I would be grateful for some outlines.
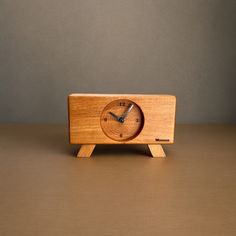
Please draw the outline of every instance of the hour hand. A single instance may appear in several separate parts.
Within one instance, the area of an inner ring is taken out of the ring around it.
[[[109,112],[113,117],[116,121],[120,122],[119,117],[112,112]]]

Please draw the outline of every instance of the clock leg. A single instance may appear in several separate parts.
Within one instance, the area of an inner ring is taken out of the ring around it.
[[[91,155],[96,145],[92,145],[94,144],[90,145],[81,145],[80,149],[77,155],[77,157],[81,158],[84,157],[88,157],[88,159]]]
[[[159,144],[148,144],[149,149],[151,153],[152,157],[166,157],[165,153],[161,145]]]

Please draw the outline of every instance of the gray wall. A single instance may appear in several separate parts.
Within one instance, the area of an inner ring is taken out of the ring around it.
[[[72,92],[107,93],[160,93],[175,94],[177,98],[177,119],[178,123],[213,122],[236,122],[235,94],[236,84],[236,50],[235,46],[236,38],[236,1],[231,0],[111,0],[0,0],[0,122],[40,122],[61,123],[67,121],[67,110],[66,103],[67,95]]]

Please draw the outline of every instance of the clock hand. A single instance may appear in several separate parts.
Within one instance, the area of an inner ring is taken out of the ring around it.
[[[120,122],[119,117],[112,112],[109,112],[113,117],[116,121]]]
[[[119,120],[122,124],[123,123],[125,119],[128,115],[129,113],[132,109],[134,105],[132,104],[130,104],[127,111],[123,114],[124,115],[120,117]]]

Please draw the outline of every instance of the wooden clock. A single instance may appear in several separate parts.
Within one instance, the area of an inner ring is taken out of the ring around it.
[[[175,114],[176,108],[176,97],[171,95],[147,95],[125,94],[71,94],[68,98],[69,132],[70,144],[81,144],[77,157],[90,157],[97,143],[98,144],[147,144],[153,157],[165,157],[165,153],[161,145],[162,144],[172,144],[174,140]]]

